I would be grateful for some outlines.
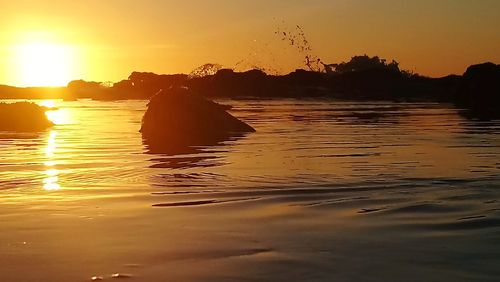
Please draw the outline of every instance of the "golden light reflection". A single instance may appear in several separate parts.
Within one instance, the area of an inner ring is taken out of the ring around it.
[[[56,101],[52,100],[44,100],[40,102],[39,105],[42,106],[49,108],[54,108],[56,105]]]
[[[60,190],[61,188],[59,184],[57,183],[58,181],[58,177],[56,176],[50,176],[52,177],[48,177],[44,178],[43,183],[44,183],[43,188],[48,191]]]
[[[51,160],[44,162],[44,165],[47,166],[54,166],[58,163],[57,162],[53,160]]]
[[[56,110],[51,110],[46,112],[46,114],[47,118],[55,124],[58,125],[62,124],[66,124],[68,123],[70,118],[69,111],[66,109],[58,109]]]
[[[58,106],[56,100],[44,100],[38,103],[38,105],[46,107],[50,109],[51,110],[46,111],[46,115],[48,119],[52,122],[57,125],[64,124],[68,124],[70,121],[70,111],[67,109],[55,108]]]
[[[62,188],[59,183],[58,184],[60,171],[56,168],[57,162],[55,159],[55,155],[57,148],[57,142],[58,144],[57,136],[58,134],[56,130],[52,130],[49,134],[47,140],[47,144],[44,150],[47,159],[44,163],[46,168],[44,172],[43,184],[43,188],[48,191],[58,190]],[[70,122],[70,110],[62,108],[57,108],[58,104],[56,100],[46,100],[39,102],[40,105],[52,109],[45,112],[47,117],[51,121],[56,125],[67,124]]]
[[[61,187],[58,182],[59,180],[58,176],[60,171],[55,167],[57,163],[54,159],[57,146],[57,131],[53,130],[52,129],[47,140],[47,145],[45,149],[45,155],[48,160],[44,163],[46,170],[44,171],[43,188],[48,191],[58,190],[62,188]]]
[[[49,135],[47,142],[47,146],[45,149],[45,153],[46,157],[51,158],[53,158],[57,146],[56,145],[56,141],[57,131],[53,130],[52,130]]]

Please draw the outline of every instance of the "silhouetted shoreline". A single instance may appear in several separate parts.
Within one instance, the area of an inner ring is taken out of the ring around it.
[[[269,75],[260,70],[251,70],[243,72],[236,72],[230,69],[221,69],[204,76],[195,76],[184,74],[165,74],[161,75],[147,72],[134,72],[126,79],[106,87],[102,83],[79,80],[70,82],[67,87],[55,88],[20,88],[0,85],[0,99],[57,99],[74,100],[82,98],[101,100],[149,99],[157,92],[175,87],[187,87],[205,97],[214,98],[314,98],[318,97],[351,100],[429,101],[453,103],[459,107],[468,109],[486,118],[497,118],[500,114],[500,65],[487,63],[470,66],[463,75],[451,75],[439,78],[430,78],[399,69],[397,62],[388,63],[378,57],[356,56],[350,62],[325,66],[325,72],[308,71],[300,69],[285,75]]]

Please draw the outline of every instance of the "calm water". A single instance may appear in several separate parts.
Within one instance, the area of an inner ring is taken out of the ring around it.
[[[119,273],[135,281],[498,281],[500,258],[500,123],[465,119],[455,108],[436,104],[269,100],[265,101],[221,101],[234,106],[232,113],[255,127],[257,132],[213,147],[199,148],[196,154],[170,156],[148,154],[138,132],[147,101],[99,102],[95,101],[55,102],[57,109],[47,114],[57,125],[49,131],[34,135],[0,133],[0,281],[88,281],[94,276],[113,281],[112,274]]]

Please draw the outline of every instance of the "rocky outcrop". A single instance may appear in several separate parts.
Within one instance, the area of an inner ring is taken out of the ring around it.
[[[478,115],[478,117],[493,118],[500,118],[500,65],[492,63],[486,63],[470,66],[464,74],[461,81],[457,94],[456,101],[457,105],[465,108]]]
[[[36,104],[27,102],[18,102],[14,103],[0,103],[0,131],[25,132],[35,132],[42,131],[54,125],[52,122],[48,120],[45,114],[46,109]]]
[[[429,101],[452,103],[471,111],[483,111],[493,114],[498,113],[498,96],[499,66],[493,63],[486,63],[469,67],[464,75],[453,75],[437,78],[426,77],[400,69],[396,61],[389,62],[376,56],[370,57],[365,55],[353,57],[350,61],[338,64],[324,64],[326,72],[298,70],[286,75],[271,75],[257,69],[241,72],[230,69],[222,69],[220,65],[207,64],[197,69],[190,75],[182,74],[162,75],[146,72],[134,72],[126,79],[113,84],[81,81],[73,81],[65,88],[21,88],[0,86],[0,98],[33,99],[38,98],[62,98],[69,100],[88,98],[100,100],[149,99],[159,91],[174,88],[187,87],[201,96],[210,98],[217,97],[242,99],[247,98],[330,98],[356,100]]]
[[[251,126],[233,116],[226,111],[227,107],[206,99],[185,88],[175,88],[164,91],[162,91],[151,98],[146,112],[143,117],[141,131],[144,142],[148,147],[150,152],[173,154],[186,153],[190,152],[194,146],[205,146],[214,145],[220,142],[236,137],[241,136],[246,133],[255,131]]]

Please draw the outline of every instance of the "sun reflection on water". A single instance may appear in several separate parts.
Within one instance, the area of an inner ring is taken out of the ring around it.
[[[70,111],[67,109],[58,107],[61,102],[62,101],[56,100],[43,100],[37,103],[40,105],[49,109],[46,111],[46,115],[48,119],[56,125],[67,124],[70,122]]]
[[[44,177],[43,184],[44,182],[43,188],[48,191],[60,190],[61,188],[59,184],[58,183],[58,176],[50,176],[45,178]],[[47,170],[46,173],[49,175],[51,172],[51,170]],[[56,173],[59,173],[57,172],[59,171],[55,170]]]
[[[57,109],[53,110],[50,110],[46,112],[46,117],[56,125],[59,125],[68,123],[70,118],[69,115],[69,111],[66,109]]]
[[[53,130],[52,129],[47,140],[47,145],[45,149],[45,155],[48,160],[44,162],[46,168],[44,172],[43,187],[45,190],[49,191],[58,190],[62,188],[58,182],[59,180],[58,176],[60,171],[55,167],[57,163],[54,159],[55,154],[57,147],[57,131]]]
[[[44,163],[45,169],[43,173],[44,174],[43,183],[43,188],[48,191],[59,190],[61,189],[61,185],[59,183],[59,177],[60,171],[55,167],[58,163],[56,159],[56,153],[58,142],[61,141],[57,139],[58,131],[54,129],[50,131],[47,140],[47,144],[44,150],[46,159]],[[44,100],[40,102],[40,105],[49,108],[46,112],[46,117],[56,125],[61,125],[70,123],[70,110],[63,108],[59,108],[60,101],[52,100]]]
[[[57,147],[56,139],[57,133],[57,131],[53,130],[51,130],[49,136],[47,140],[47,145],[45,149],[45,153],[46,157],[51,159],[52,158],[54,157],[54,154]],[[51,161],[50,159],[49,161]]]
[[[44,100],[40,102],[39,105],[42,106],[49,108],[54,108],[56,105],[56,101],[54,100]]]

